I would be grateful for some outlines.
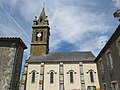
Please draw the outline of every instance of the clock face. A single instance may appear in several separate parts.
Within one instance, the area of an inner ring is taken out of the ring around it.
[[[39,33],[38,32],[37,37],[41,37],[41,33]]]

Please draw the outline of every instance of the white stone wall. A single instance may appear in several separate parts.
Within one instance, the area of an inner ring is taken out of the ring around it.
[[[26,89],[27,90],[39,90],[39,85],[40,75],[40,71],[41,65],[39,64],[28,64],[27,80]],[[32,77],[32,72],[34,69],[36,73],[35,74],[35,83],[31,83]]]
[[[96,88],[99,88],[99,82],[98,77],[97,68],[95,63],[84,63],[83,65],[84,77],[86,90],[88,86],[96,86]],[[94,80],[94,82],[91,82],[90,77],[90,75],[89,70],[93,70]]]
[[[44,73],[44,90],[59,90],[59,64],[45,64],[44,69],[45,70]],[[50,72],[54,72],[54,79],[53,83],[50,83]]]
[[[95,63],[80,63],[82,62],[74,64],[68,63],[61,63],[61,65],[59,64],[30,64],[28,65],[27,80],[26,90],[81,90],[81,85],[82,87],[83,89],[85,84],[85,89],[87,90],[87,87],[90,86],[96,86],[96,88],[99,88],[98,77],[96,65]],[[35,81],[36,79],[35,83],[31,83],[32,75],[30,73],[34,70],[39,74],[36,74]],[[91,84],[89,70],[93,70],[94,74],[94,83],[92,82]],[[53,72],[54,74],[54,82],[52,83],[50,83],[50,72]],[[71,70],[73,73],[73,83],[70,83],[70,74]],[[44,70],[42,73],[41,70]],[[63,76],[62,74],[63,71]],[[82,70],[84,71],[81,71]]]
[[[80,76],[79,64],[64,64],[64,90],[73,90],[71,89],[77,90],[81,90]],[[74,74],[73,75],[73,83],[70,83],[70,73],[68,73],[72,70]]]

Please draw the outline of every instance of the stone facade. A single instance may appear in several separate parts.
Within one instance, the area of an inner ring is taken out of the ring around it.
[[[62,62],[58,62],[56,63],[41,63],[37,64],[31,63],[31,64],[26,63],[27,65],[27,69],[26,73],[23,73],[21,82],[21,86],[19,90],[50,90],[54,89],[55,90],[96,90],[94,89],[89,89],[89,87],[95,87],[97,90],[99,87],[99,83],[96,64],[93,62]],[[51,79],[50,73],[53,72],[54,74],[54,76],[53,83],[50,83],[50,77]],[[35,81],[36,82],[32,83],[32,72],[35,71]],[[70,82],[70,72],[73,72],[73,83]],[[92,82],[91,83],[90,71],[94,72],[93,73],[93,77],[94,81]]]
[[[21,68],[22,61],[23,51],[26,47],[20,38],[0,38],[0,90],[18,90],[19,80]]]
[[[102,90],[120,90],[120,69],[119,71],[120,67],[120,24],[118,27],[107,43],[101,51],[97,57],[95,61],[97,64],[99,78],[100,82],[100,86]]]

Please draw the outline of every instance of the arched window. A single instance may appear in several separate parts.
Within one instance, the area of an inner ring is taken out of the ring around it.
[[[41,32],[40,42],[41,41],[43,40],[43,32]]]
[[[38,33],[37,31],[36,33],[36,39],[34,40],[38,41],[38,35],[37,37]]]
[[[108,66],[110,70],[113,69],[113,61],[112,56],[110,51],[106,53],[107,63]]]
[[[44,19],[40,18],[40,22],[42,22],[42,20]]]
[[[35,83],[35,72],[32,72],[32,78],[31,82],[34,83]]]
[[[36,39],[34,40],[38,41],[42,41],[43,39],[43,32],[36,32]]]
[[[50,83],[54,83],[54,73],[52,71],[50,74]]]
[[[70,72],[70,83],[73,83],[73,72]]]
[[[94,82],[94,78],[93,73],[94,72],[90,71],[90,81],[93,82]]]

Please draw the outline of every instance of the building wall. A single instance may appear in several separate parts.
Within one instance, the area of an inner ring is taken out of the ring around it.
[[[112,90],[112,83],[117,82],[118,85],[117,86],[118,89],[116,90],[119,90],[120,88],[120,75],[119,77],[120,73],[119,71],[120,65],[120,60],[119,62],[120,58],[120,53],[119,55],[120,49],[119,50],[120,46],[120,41],[119,43],[120,39],[120,35],[118,38],[114,40],[114,41],[111,45],[110,44],[108,48],[105,49],[107,50],[103,52],[101,56],[97,62],[98,73],[100,82],[100,87],[103,88],[103,84],[106,84],[106,90]],[[109,60],[107,58],[107,53],[110,52],[111,53],[112,61],[112,66],[113,66],[111,70],[110,67],[110,66],[108,62]],[[101,72],[101,67],[100,60],[103,64],[103,69]]]
[[[6,47],[0,47],[0,90],[9,90],[10,88],[11,79],[13,71],[14,57],[15,59],[16,48]]]
[[[83,66],[84,75],[85,79],[84,77],[85,81],[85,84],[86,88],[85,86],[86,90],[87,90],[88,86],[96,86],[96,88],[97,88],[101,87],[99,85],[98,75],[96,67],[97,69],[97,67],[95,63],[84,63]],[[94,82],[91,82],[90,75],[90,71],[92,71],[93,72]]]
[[[0,47],[0,59],[1,57],[0,62],[0,71],[1,69],[0,73],[1,77],[0,78],[0,90],[4,90],[5,88],[5,90],[10,89],[10,88],[14,90],[18,90],[19,88],[19,80],[21,69],[22,60],[23,52],[23,48],[17,47],[19,48],[15,47]]]
[[[26,85],[27,79],[28,67],[28,63],[25,63],[24,67],[24,71],[22,73],[22,78],[19,85],[19,90],[26,90]]]
[[[45,64],[44,71],[44,90],[52,90],[54,87],[54,90],[59,90],[59,64]],[[53,77],[53,83],[50,83],[50,73],[53,72],[54,76]]]
[[[81,78],[80,71],[81,73],[80,66],[79,62],[66,62],[62,63],[62,62],[60,63],[48,63],[32,64],[28,64],[27,76],[26,89],[24,90],[53,90],[51,89],[58,90],[85,90],[80,88],[83,88],[81,87],[82,81],[81,83]],[[97,75],[96,64],[94,63],[83,63],[84,77],[85,83],[84,81],[85,89],[87,90],[87,86],[97,86],[95,87],[99,88],[98,76]],[[94,83],[91,83],[89,79],[90,76],[86,74],[90,69],[94,70],[95,74],[94,75],[94,81],[95,79]],[[35,83],[31,83],[31,81],[32,77],[31,72],[35,70],[37,72],[36,74],[35,81],[36,79]],[[50,73],[52,72],[54,73],[53,82],[52,84],[50,81]],[[73,72],[73,83],[70,82],[70,72]],[[25,89],[21,89],[19,90],[23,90]]]
[[[26,90],[39,90],[39,86],[40,74],[40,69],[41,69],[40,65],[33,64],[29,64],[28,66],[27,77]],[[36,82],[32,83],[32,74],[35,70],[35,81]]]
[[[13,90],[19,90],[19,83],[21,70],[22,62],[23,55],[24,49],[20,47],[17,47],[15,57],[14,65],[14,69],[12,70],[14,70],[13,74],[12,78],[13,76],[12,80],[13,78],[12,82],[12,85],[11,86]]]
[[[80,80],[80,75],[79,64],[73,64],[69,63],[71,64],[67,63],[69,64],[64,64],[64,90],[73,90],[74,89],[79,90],[81,89],[80,85],[81,87]],[[70,71],[74,72],[73,73],[73,83],[70,83]]]
[[[37,56],[44,55],[46,54],[42,52],[46,52],[46,50],[47,46],[43,45],[39,46],[40,45],[36,46],[35,45],[31,46],[31,55],[33,56]],[[37,52],[36,53],[36,51],[37,51]]]
[[[0,39],[0,90],[19,90],[19,81],[21,69],[22,59],[23,54],[23,50],[27,48],[23,42],[20,38],[16,38],[2,37]]]

